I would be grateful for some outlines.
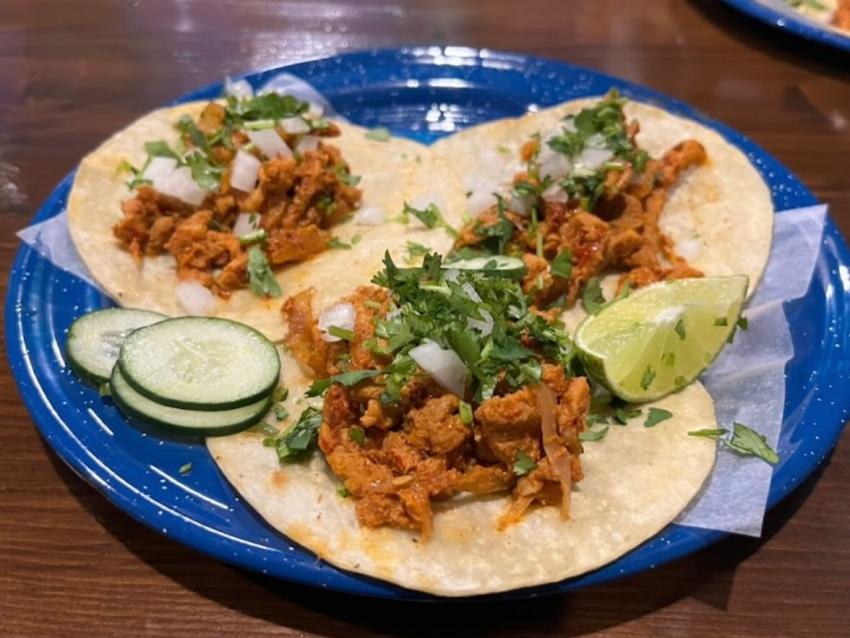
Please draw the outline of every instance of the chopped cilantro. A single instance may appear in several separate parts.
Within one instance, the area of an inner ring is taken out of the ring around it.
[[[354,370],[346,372],[324,379],[314,381],[310,387],[306,392],[306,396],[313,397],[322,395],[332,384],[337,383],[347,387],[356,385],[364,380],[373,378],[383,372],[379,370],[367,370]]]
[[[180,466],[179,471],[179,472],[182,476],[186,476],[190,474],[192,470],[192,462],[188,462]]]
[[[674,328],[677,335],[679,336],[680,340],[684,340],[686,337],[686,331],[683,319],[679,318],[676,323]]]
[[[333,170],[338,179],[345,184],[351,186],[357,186],[361,180],[361,177],[357,175],[352,175],[349,171],[348,167],[343,164],[338,164],[333,167]]]
[[[737,453],[744,456],[755,456],[765,461],[770,464],[775,464],[780,460],[775,451],[767,444],[766,437],[743,424],[735,422],[733,425],[733,433],[731,438],[725,443],[727,447]]]
[[[185,156],[184,161],[189,167],[191,171],[193,180],[197,182],[201,187],[208,189],[214,189],[218,187],[223,173],[223,168],[215,164],[208,156],[201,152],[195,151]]]
[[[352,245],[341,240],[338,237],[334,236],[328,240],[327,245],[327,249],[351,249]]]
[[[590,426],[599,423],[604,424],[608,424],[608,417],[603,414],[599,413],[589,413],[586,418],[586,422],[588,426]]]
[[[579,434],[579,439],[583,441],[598,441],[604,438],[607,433],[609,426],[606,425],[600,429],[596,430],[590,429],[583,432]]]
[[[654,407],[650,407],[648,411],[648,416],[644,423],[644,427],[653,427],[661,422],[671,418],[674,415],[670,411],[663,409]]]
[[[678,389],[683,387],[687,385],[687,381],[683,376],[679,375],[674,380],[674,386]]]
[[[615,408],[614,416],[615,420],[622,425],[626,425],[629,420],[638,416],[641,414],[641,410],[636,408],[632,408],[628,406],[624,406]]]
[[[667,366],[671,367],[675,365],[676,358],[675,353],[671,352],[665,354],[662,358],[662,362]]]
[[[515,229],[514,225],[507,217],[505,213],[505,207],[503,198],[497,194],[498,209],[497,213],[498,217],[496,222],[489,225],[485,225],[479,221],[475,224],[474,231],[478,236],[484,239],[483,244],[486,249],[495,254],[504,254],[507,245],[513,237]]]
[[[349,490],[343,485],[344,486],[340,486],[337,490],[337,493],[340,497],[345,498],[349,498],[350,494]]]
[[[703,437],[713,439],[734,452],[742,456],[755,456],[772,465],[779,461],[779,455],[767,444],[766,437],[743,424],[734,422],[732,437],[724,438],[728,432],[726,428],[706,429],[688,432],[688,436]]]
[[[264,229],[260,229],[239,237],[240,245],[244,247],[255,244],[265,242],[267,238],[267,233]]]
[[[430,252],[430,248],[422,244],[410,241],[407,241],[406,246],[407,256],[406,261],[410,263],[427,254]]]
[[[330,326],[326,332],[331,335],[343,340],[350,342],[354,340],[354,331],[337,326]]]
[[[560,277],[566,280],[570,280],[572,269],[572,253],[568,250],[564,250],[555,257],[550,266],[550,269],[553,275]]]
[[[714,320],[714,326],[728,326],[728,321],[726,317],[720,317]]]
[[[266,438],[264,442],[264,446],[275,448],[280,462],[288,462],[302,460],[311,450],[315,446],[318,430],[322,422],[322,412],[314,407],[308,407],[301,414],[295,424],[278,436]]]
[[[716,440],[718,440],[725,435],[728,431],[722,427],[717,429],[702,429],[688,432],[689,436],[697,437],[710,438]]]
[[[391,132],[385,127],[376,127],[369,130],[365,133],[365,137],[370,140],[384,142],[391,140]]]
[[[249,283],[251,291],[257,296],[274,297],[280,296],[282,292],[266,257],[265,254],[260,247],[255,245],[248,250],[248,264],[247,268],[249,276]]]
[[[273,392],[272,396],[273,402],[279,402],[284,401],[288,398],[289,394],[289,389],[283,386],[278,386]]]
[[[513,469],[514,473],[518,476],[523,476],[534,470],[537,466],[536,462],[525,452],[520,449],[516,454]]]
[[[272,410],[277,420],[281,421],[285,419],[289,416],[289,412],[282,404],[276,404],[272,406]]]
[[[430,203],[423,209],[417,209],[405,202],[401,218],[402,223],[407,223],[409,215],[413,215],[429,229],[440,227],[444,229],[451,235],[456,238],[458,235],[457,231],[449,225],[444,219],[439,207],[434,202]]]
[[[355,425],[349,428],[348,433],[351,440],[361,447],[365,446],[367,440],[365,432],[363,428]]]
[[[246,121],[269,120],[278,120],[301,115],[308,110],[309,106],[306,102],[301,101],[291,95],[282,95],[272,92],[248,98],[238,98],[234,96],[228,96],[226,111],[228,120],[238,125]]]
[[[109,382],[105,382],[98,386],[98,393],[100,397],[107,397],[111,396],[111,387]]]
[[[741,316],[738,320],[736,324],[736,326],[742,330],[747,330],[749,326],[748,319],[747,317]]]
[[[160,140],[156,141],[148,142],[144,144],[145,153],[153,157],[168,157],[179,161],[179,156],[168,145],[165,141]]]
[[[605,303],[605,299],[601,289],[600,280],[598,277],[592,277],[586,283],[582,291],[582,305],[586,312],[590,314],[597,314]]]
[[[470,426],[473,422],[474,417],[471,405],[465,401],[461,400],[459,403],[459,415],[463,423]]]
[[[358,244],[362,239],[362,235],[358,234],[356,234],[351,237],[351,244],[354,245]]]

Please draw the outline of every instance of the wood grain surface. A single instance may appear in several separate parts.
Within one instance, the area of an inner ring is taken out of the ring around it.
[[[481,46],[532,53],[590,66],[671,94],[746,133],[796,172],[830,208],[844,234],[850,233],[850,56],[776,33],[715,1],[417,0],[303,0],[0,0],[0,278],[4,298],[10,263],[18,245],[13,232],[23,227],[58,180],[104,137],[146,111],[186,91],[233,73],[363,48],[418,43]],[[0,636],[320,635],[325,636],[427,635],[568,636],[596,633],[615,636],[850,636],[850,443],[845,438],[823,468],[768,516],[763,539],[730,538],[703,552],[621,582],[573,594],[512,604],[393,604],[315,591],[258,577],[197,554],[131,520],[73,474],[43,443],[22,405],[6,364],[4,343],[0,375]]]

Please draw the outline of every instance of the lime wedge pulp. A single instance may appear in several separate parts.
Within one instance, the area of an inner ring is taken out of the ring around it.
[[[633,292],[629,296],[610,302],[595,315],[588,316],[578,327],[575,334],[575,343],[588,373],[619,397],[630,402],[642,402],[662,397],[687,385],[711,364],[727,341],[739,320],[748,285],[748,276],[738,276],[684,279],[657,283]]]

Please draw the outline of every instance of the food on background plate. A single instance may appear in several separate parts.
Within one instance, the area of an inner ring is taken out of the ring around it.
[[[519,118],[490,122],[439,141],[433,146],[437,154],[448,159],[465,181],[468,196],[467,207],[474,218],[461,230],[454,253],[465,257],[480,251],[521,257],[529,267],[523,286],[540,306],[568,308],[567,322],[573,329],[589,306],[594,307],[624,290],[662,280],[709,275],[747,274],[754,289],[766,264],[772,236],[773,212],[769,190],[746,156],[714,131],[656,107],[625,99],[613,93],[599,98],[577,100]]]
[[[420,237],[419,229],[389,221],[408,206],[439,204],[446,219],[458,224],[462,206],[462,188],[450,172],[420,144],[388,135],[376,136],[366,129],[323,117],[316,107],[289,96],[268,93],[256,96],[184,104],[152,112],[109,139],[80,163],[68,203],[69,226],[78,252],[98,283],[121,304],[169,314],[215,315],[249,323],[274,340],[282,336],[278,312],[282,290],[289,294],[309,283],[312,268],[346,270],[350,278],[363,272],[365,282],[378,265],[386,245],[404,245],[396,236],[409,235],[440,250],[447,239]],[[328,293],[339,296],[348,290],[341,281]]]
[[[846,33],[850,33],[850,0],[784,0],[788,5],[800,13],[816,21]]]

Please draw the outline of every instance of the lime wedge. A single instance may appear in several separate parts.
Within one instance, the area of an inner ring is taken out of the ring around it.
[[[638,290],[623,298],[610,302],[595,315],[588,316],[578,327],[575,334],[575,343],[588,373],[619,397],[630,402],[641,402],[659,398],[683,387],[695,379],[717,357],[739,320],[748,285],[748,276],[739,276],[685,279],[659,283]]]

